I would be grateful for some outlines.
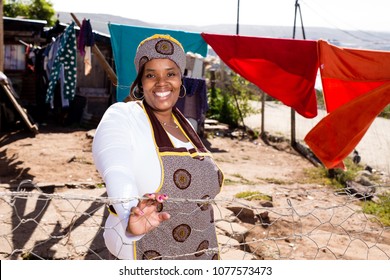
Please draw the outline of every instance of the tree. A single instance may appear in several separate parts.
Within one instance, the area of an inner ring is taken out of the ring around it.
[[[56,20],[55,17],[55,11],[52,5],[49,1],[41,0],[8,0],[4,2],[4,6],[3,10],[4,16],[13,17],[21,17],[31,19],[46,20],[49,26],[53,26]]]

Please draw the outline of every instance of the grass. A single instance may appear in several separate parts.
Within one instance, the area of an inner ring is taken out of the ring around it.
[[[260,179],[265,181],[266,182],[270,184],[283,185],[290,185],[294,183],[295,182],[289,181],[273,178],[260,178]]]
[[[97,187],[95,188],[102,189],[100,188],[105,188],[105,183],[99,183],[95,185]]]
[[[379,116],[384,118],[386,119],[390,119],[390,105],[388,105],[379,115]]]
[[[271,201],[272,201],[272,197],[268,195],[262,193],[258,191],[245,191],[243,192],[238,193],[234,196],[237,198],[240,198],[251,201],[254,200]]]
[[[347,181],[353,181],[356,177],[359,171],[364,170],[363,166],[354,164],[350,158],[346,158],[344,162],[345,166],[346,166],[346,170],[337,169],[329,170],[324,167],[314,167],[304,170],[305,176],[304,183],[312,183],[330,186],[332,186],[337,190],[343,189]]]
[[[347,158],[344,162],[346,166],[347,170],[345,171],[338,169],[334,170],[334,173],[332,174],[325,168],[321,168],[315,167],[304,170],[306,175],[305,183],[312,183],[330,186],[334,187],[336,190],[340,190],[344,189],[347,181],[353,181],[357,176],[358,172],[364,170],[362,166],[354,164],[351,159]],[[390,195],[381,195],[379,201],[380,202],[368,201],[363,201],[361,205],[363,213],[375,215],[381,223],[385,226],[390,226]],[[370,178],[371,181],[376,182],[379,178],[374,174]]]
[[[363,202],[362,207],[364,213],[369,214],[375,215],[384,226],[390,226],[390,196],[382,195],[383,196],[379,196],[379,202],[377,203],[370,201]]]
[[[245,184],[248,185],[255,185],[256,183],[256,182],[249,180],[243,177],[245,176],[242,175],[237,173],[233,173],[235,174],[232,174],[232,176],[237,178],[239,179],[239,183]],[[230,181],[233,182],[235,181]]]
[[[300,183],[325,185],[332,187],[337,191],[344,190],[347,181],[354,181],[360,171],[364,170],[363,166],[354,164],[350,158],[346,158],[344,162],[347,170],[336,169],[331,172],[331,171],[323,167],[313,167],[304,170],[305,178]],[[384,226],[390,226],[390,195],[380,195],[378,202],[370,201],[362,201],[361,204],[363,213],[374,215]],[[261,200],[272,201],[272,197],[261,193],[257,191],[244,191],[246,192],[237,193],[234,197],[249,200]],[[261,178],[261,180],[271,183],[280,185],[285,184],[287,185],[292,183],[283,180],[272,178]],[[246,179],[240,174],[235,174],[231,175],[241,180],[240,183],[248,184],[252,185],[256,183]],[[377,182],[379,178],[374,173],[369,180]],[[238,183],[232,180],[225,179],[225,185]]]

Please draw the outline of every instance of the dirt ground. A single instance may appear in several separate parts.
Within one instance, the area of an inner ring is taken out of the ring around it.
[[[14,185],[26,179],[32,180],[36,183],[75,184],[95,184],[102,181],[94,166],[91,148],[94,130],[78,129],[54,126],[40,127],[39,133],[35,135],[26,130],[0,134],[0,168],[0,183]],[[285,151],[281,152],[274,148],[265,144],[261,139],[252,141],[229,137],[206,137],[203,142],[210,149],[225,174],[226,178],[235,182],[239,182],[241,177],[248,181],[257,182],[265,178],[273,178],[277,180],[286,180],[297,181],[304,176],[303,169],[313,166],[310,162],[304,159],[286,145]]]
[[[315,166],[285,143],[280,144],[278,149],[264,143],[261,139],[255,140],[242,139],[231,137],[208,136],[204,141],[225,174],[225,186],[218,198],[224,202],[234,200],[234,195],[240,192],[257,190],[272,197],[272,205],[267,214],[273,224],[270,228],[243,222],[240,224],[251,230],[245,241],[252,240],[260,237],[266,240],[250,251],[262,251],[257,255],[264,259],[332,259],[336,258],[347,259],[390,259],[390,230],[382,226],[361,213],[358,202],[353,202],[346,196],[339,196],[329,187],[305,183],[305,170]],[[26,130],[0,134],[0,186],[2,191],[14,190],[21,181],[28,179],[39,185],[76,186],[87,186],[81,192],[87,195],[94,194],[94,186],[101,185],[102,181],[93,164],[91,149],[93,131],[77,128],[50,126],[40,127],[40,132],[35,135]],[[257,207],[249,204],[245,207]]]

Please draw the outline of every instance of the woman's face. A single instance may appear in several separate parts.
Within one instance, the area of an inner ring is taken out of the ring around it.
[[[141,79],[145,101],[156,111],[162,112],[167,111],[171,111],[173,106],[176,104],[180,93],[180,87],[182,83],[181,78],[181,72],[179,67],[171,59],[153,59],[144,64],[144,71]]]

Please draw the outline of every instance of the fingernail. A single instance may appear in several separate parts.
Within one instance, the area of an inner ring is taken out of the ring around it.
[[[163,199],[163,195],[159,195],[157,198],[157,200],[162,201]]]
[[[163,197],[165,198],[169,197],[165,194],[163,194]]]

